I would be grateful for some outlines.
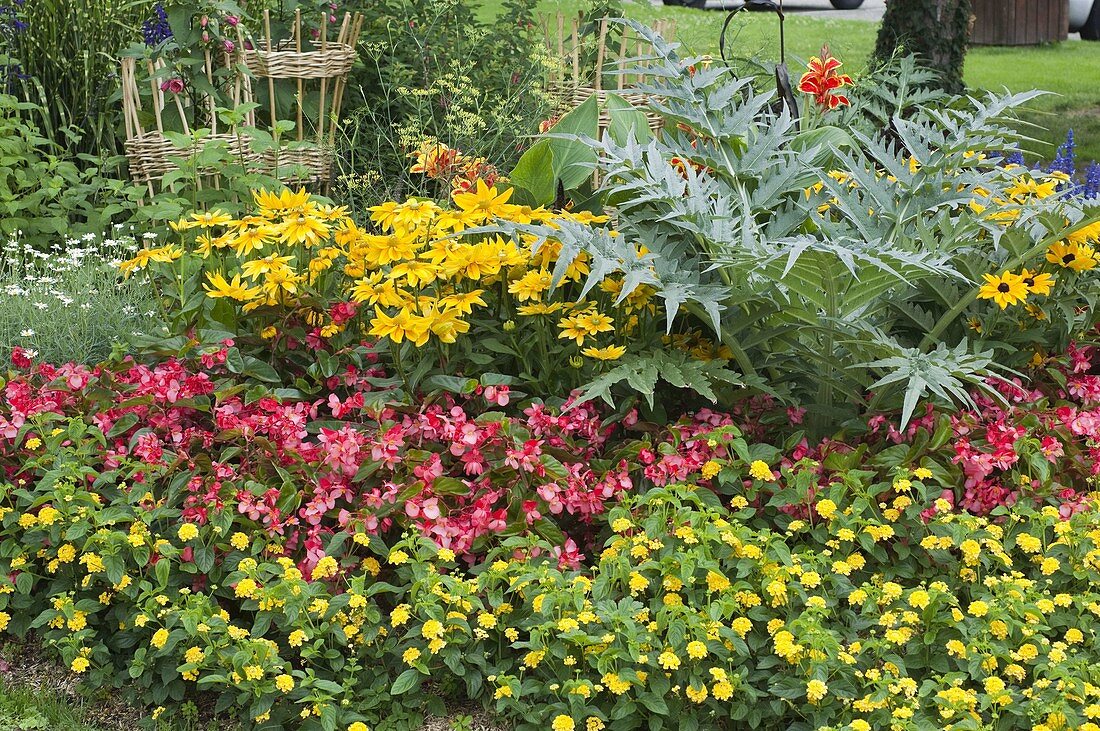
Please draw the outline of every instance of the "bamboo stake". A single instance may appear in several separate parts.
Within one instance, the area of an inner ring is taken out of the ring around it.
[[[150,82],[152,93],[154,114],[158,132],[163,132],[163,123],[161,111],[160,95],[161,91],[156,81],[155,75],[156,71],[152,61],[147,61],[147,66],[150,76]]]
[[[628,39],[626,30],[624,28],[620,43],[618,54],[618,74],[617,87],[620,91],[624,87],[626,68],[626,51]]]
[[[297,140],[301,142],[304,138],[303,121],[303,81],[300,77],[297,81]],[[297,54],[302,52],[302,46],[301,9],[296,7],[295,14],[295,26],[294,35]]]
[[[270,121],[273,134],[274,132],[277,119],[276,101],[274,84],[274,80],[270,74],[268,74],[268,86],[270,109]],[[265,32],[266,40],[267,62],[270,63],[272,48],[272,33],[270,19],[270,11],[265,8],[264,15]]]
[[[133,105],[130,88],[132,61],[131,59],[124,59],[122,64],[121,75],[121,81],[123,97],[123,106],[125,130],[127,140],[132,140],[135,136],[135,132],[132,119]]]
[[[572,20],[572,35],[573,39],[572,60],[573,86],[580,86],[580,47],[579,18],[575,17]]]
[[[323,138],[324,131],[325,111],[325,100],[327,88],[327,77],[322,77],[320,85],[320,94],[318,104],[318,121],[317,138],[319,144]],[[321,19],[321,48],[323,58],[327,50],[327,26],[328,17],[326,12],[322,10]]]
[[[329,138],[330,145],[335,143],[335,137],[338,125],[338,119],[343,91],[346,83],[346,75],[340,75],[335,80],[333,89]],[[350,40],[350,33],[354,24],[350,13],[345,13],[337,39],[337,44],[355,47]]]
[[[212,136],[217,134],[216,102],[214,93],[212,91],[208,93],[208,103],[210,119],[211,132]],[[205,57],[205,69],[208,82],[213,90],[213,78],[212,57],[208,48],[204,51]]]
[[[565,18],[563,12],[559,10],[557,14],[557,57],[560,63],[565,57]],[[559,72],[561,77],[560,81],[564,81],[564,69]]]
[[[365,18],[362,14],[357,14],[351,30],[347,40],[347,45],[354,49],[357,45]],[[338,117],[347,85],[347,75],[341,76],[338,99],[333,103]]]
[[[602,91],[602,78],[606,47],[606,35],[608,22],[608,18],[604,17],[600,23],[600,30],[598,39],[597,56],[595,72],[595,80],[594,87],[597,92]]]

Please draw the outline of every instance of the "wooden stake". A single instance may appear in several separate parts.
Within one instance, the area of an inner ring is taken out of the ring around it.
[[[606,37],[608,22],[608,18],[604,17],[600,22],[600,30],[598,39],[597,56],[594,87],[597,92],[602,90],[602,80],[603,70],[606,48]]]
[[[301,142],[304,138],[303,121],[303,81],[300,77],[297,81],[297,140]],[[302,45],[301,8],[296,8],[295,13],[295,28],[294,33],[296,52],[302,53]]]
[[[270,109],[270,121],[273,135],[277,119],[276,100],[274,84],[274,80],[268,72],[268,85]],[[270,19],[270,11],[265,9],[264,14],[264,20],[266,40],[266,49],[268,56],[265,62],[270,63],[270,59],[272,51],[272,33]]]
[[[155,76],[156,69],[151,61],[147,61],[147,67],[150,77],[154,114],[158,132],[163,132],[163,123],[161,110],[162,100],[162,92],[157,83]]]
[[[572,34],[573,40],[572,59],[573,87],[580,86],[580,48],[581,44],[579,30],[579,18],[575,17],[572,20]]]
[[[319,144],[322,139],[324,133],[325,111],[325,102],[327,87],[327,77],[322,77],[320,85],[320,93],[318,105],[318,121],[317,138]],[[323,58],[327,50],[327,24],[328,17],[326,12],[322,10],[321,19],[321,52]]]

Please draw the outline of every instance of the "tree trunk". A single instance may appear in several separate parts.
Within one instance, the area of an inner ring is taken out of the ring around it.
[[[879,63],[887,61],[897,52],[916,54],[924,64],[939,72],[942,88],[956,94],[965,88],[962,78],[964,58],[971,28],[971,0],[887,0],[885,13],[878,35],[874,56]]]

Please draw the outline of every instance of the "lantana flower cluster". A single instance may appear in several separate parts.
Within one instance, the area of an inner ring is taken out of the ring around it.
[[[929,409],[901,431],[876,417],[863,436],[811,444],[798,432],[777,445],[763,441],[778,409],[763,397],[727,413],[703,410],[657,432],[631,412],[609,424],[592,403],[566,403],[564,411],[518,397],[505,382],[472,382],[466,396],[438,396],[418,407],[371,406],[372,383],[386,375],[377,365],[332,375],[328,397],[305,400],[238,384],[227,367],[241,356],[231,339],[195,361],[50,366],[17,348],[0,411],[0,460],[8,480],[0,510],[0,626],[19,635],[34,629],[55,646],[72,670],[95,686],[127,673],[150,705],[167,707],[196,687],[246,711],[256,727],[349,728],[378,721],[400,705],[416,713],[419,684],[448,673],[464,678],[466,696],[548,727],[601,728],[650,714],[737,721],[759,712],[759,727],[914,728],[1007,718],[1088,728],[1096,681],[1090,674],[1100,561],[1093,495],[1100,389],[1088,344],[1043,362],[1063,386],[1045,392],[1002,383],[1003,402],[975,395],[978,410],[948,415]],[[784,424],[796,429],[804,414],[789,408]]]

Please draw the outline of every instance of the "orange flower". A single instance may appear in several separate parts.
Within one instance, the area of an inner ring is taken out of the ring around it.
[[[836,73],[842,63],[830,55],[827,44],[822,47],[820,57],[812,57],[808,64],[808,71],[801,76],[799,83],[799,91],[814,95],[815,102],[823,109],[834,109],[839,106],[849,105],[850,101],[845,95],[834,91],[854,83],[849,75]]]

